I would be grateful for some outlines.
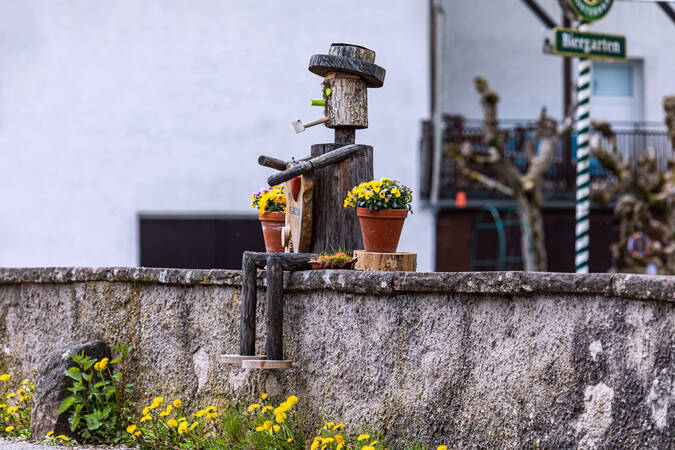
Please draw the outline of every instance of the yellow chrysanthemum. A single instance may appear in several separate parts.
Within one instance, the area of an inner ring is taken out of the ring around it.
[[[132,434],[134,433],[137,428],[138,427],[134,424],[130,424],[126,429],[127,433]]]
[[[167,421],[167,425],[172,428],[176,428],[178,425],[178,421],[174,419],[170,419]]]
[[[14,430],[15,428],[15,427],[10,425],[5,428],[5,432],[10,432]]]
[[[46,435],[46,437],[51,437],[54,433],[53,429],[52,431],[49,431]]]
[[[67,436],[63,435],[59,435],[55,438],[62,440],[63,441],[69,441],[69,438]]]
[[[144,415],[140,420],[141,423],[148,421],[153,421],[152,416],[148,415]]]
[[[9,374],[5,373],[5,374],[0,375],[0,381],[5,382],[9,380],[11,378]]]
[[[362,434],[358,436],[357,441],[359,441],[366,440],[370,438],[370,435],[366,434]]]
[[[262,395],[261,393],[260,399],[262,400],[266,400],[268,396],[268,394],[267,393],[263,393]]]
[[[180,399],[175,399],[173,402],[173,406],[176,408],[180,408],[182,405],[182,403]]]
[[[266,406],[264,406],[261,411],[262,414],[266,413],[268,411],[273,410],[273,407],[268,405]]]
[[[439,445],[441,446],[438,446],[436,450],[447,450],[447,446],[443,445]]]
[[[194,422],[190,427],[190,430],[194,430],[194,428],[196,428],[199,424],[199,422],[198,421]]]
[[[179,425],[177,430],[180,436],[181,435],[188,431],[188,425],[186,421],[182,421]]]

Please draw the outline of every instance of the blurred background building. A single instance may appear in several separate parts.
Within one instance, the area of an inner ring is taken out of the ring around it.
[[[524,143],[531,136],[535,119],[544,106],[549,115],[561,120],[568,106],[575,98],[576,59],[545,53],[544,42],[552,39],[554,26],[570,26],[556,0],[452,1],[432,2],[430,31],[431,67],[440,60],[440,83],[434,81],[435,70],[431,71],[430,118],[439,103],[443,114],[443,146],[467,140],[480,142],[482,112],[473,82],[475,75],[483,76],[500,95],[499,116],[510,156],[519,166],[525,166]],[[672,154],[664,123],[663,97],[675,94],[675,59],[670,56],[675,38],[675,3],[623,1],[617,0],[605,17],[591,25],[591,31],[625,35],[627,39],[627,60],[623,62],[592,61],[591,119],[609,121],[617,132],[619,149],[633,161],[651,146],[657,153],[662,167]],[[453,168],[449,156],[441,156],[439,200],[434,202],[430,191],[433,172],[433,125],[427,120],[423,128],[420,193],[424,201],[435,213],[435,269],[443,271],[501,269],[522,269],[518,220],[514,202],[500,194],[468,180]],[[558,146],[554,163],[546,173],[544,184],[546,202],[543,209],[549,270],[574,272],[575,178],[576,139],[573,135]],[[610,208],[593,208],[591,214],[590,245],[590,271],[605,272],[611,266],[610,243],[616,241],[618,231]],[[596,160],[591,161],[591,173],[594,180],[609,176]],[[456,192],[466,193],[467,208],[455,208]]]
[[[564,58],[541,51],[551,30],[529,1],[517,0],[413,0],[343,1],[328,7],[320,2],[269,0],[264,2],[151,0],[77,1],[0,0],[0,191],[4,195],[0,217],[0,266],[86,266],[139,265],[202,268],[238,268],[244,249],[262,249],[262,238],[254,210],[249,207],[250,194],[265,186],[270,171],[255,162],[262,153],[285,159],[309,153],[310,144],[332,141],[332,131],[320,126],[296,136],[289,122],[318,118],[319,109],[309,107],[309,99],[320,95],[321,79],[306,70],[310,55],[326,52],[331,42],[351,42],[377,51],[376,63],[388,70],[383,88],[369,90],[369,129],[357,132],[357,142],[374,146],[375,175],[398,179],[415,190],[414,214],[407,219],[399,249],[419,252],[419,270],[464,270],[493,268],[474,264],[481,259],[494,259],[499,237],[496,230],[480,231],[488,204],[509,219],[510,201],[458,177],[445,157],[440,166],[439,202],[430,201],[430,180],[434,170],[431,118],[438,104],[443,115],[446,141],[479,135],[481,114],[472,79],[484,75],[501,95],[500,114],[515,159],[542,105],[558,119],[573,92],[565,73]],[[628,61],[594,64],[592,116],[613,121],[621,130],[622,147],[634,156],[651,144],[665,155],[670,154],[663,127],[662,96],[675,93],[675,61],[671,56],[675,22],[654,3],[616,2],[611,12],[592,29],[628,36]],[[573,271],[573,140],[562,144],[547,179],[546,227],[551,270]],[[605,270],[609,265],[612,219],[609,211],[595,210],[591,230],[591,271]],[[518,268],[518,237],[508,219],[504,223],[508,268]],[[536,0],[543,13],[561,26],[563,16],[556,0]],[[454,204],[457,191],[467,192],[468,206],[458,211]]]

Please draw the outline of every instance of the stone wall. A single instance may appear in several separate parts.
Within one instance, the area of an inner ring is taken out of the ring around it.
[[[238,351],[240,292],[240,272],[114,268],[110,269],[0,269],[0,370],[28,373],[49,350],[74,340],[102,339],[110,343],[125,341],[134,348],[130,372],[142,400],[159,394],[194,404],[249,402],[264,390],[274,395],[297,394],[302,413],[352,424],[368,423],[387,431],[392,439],[401,434],[416,434],[434,446],[444,442],[451,448],[531,448],[538,440],[543,448],[668,448],[675,440],[675,278],[611,274],[584,275],[507,272],[477,273],[373,273],[350,271],[314,271],[286,274],[285,339],[286,356],[294,361],[294,369],[277,372],[247,370],[221,364],[219,355]],[[259,323],[264,323],[264,275],[261,271]],[[259,325],[258,350],[264,350],[264,327]]]

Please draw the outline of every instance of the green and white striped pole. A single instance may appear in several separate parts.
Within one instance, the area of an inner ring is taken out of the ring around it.
[[[580,58],[578,66],[577,87],[577,100],[578,104],[576,114],[577,145],[576,184],[575,268],[577,273],[588,273],[590,219],[589,221],[590,205],[589,197],[590,193],[590,122],[591,70],[591,61],[587,58]],[[579,27],[579,31],[588,31],[588,23],[582,22]]]

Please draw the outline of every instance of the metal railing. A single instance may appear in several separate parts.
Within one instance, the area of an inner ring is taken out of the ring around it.
[[[673,151],[665,127],[648,123],[619,123],[614,125],[619,150],[629,161],[634,162],[648,149],[653,149],[656,153],[659,166],[662,170],[666,168],[667,161],[673,157]],[[574,193],[575,185],[576,138],[573,133],[570,138],[561,140],[558,144],[551,165],[543,177],[542,189],[547,199],[568,198]],[[504,195],[464,176],[458,171],[453,169],[452,158],[444,151],[441,157],[440,184],[440,200],[452,200],[458,191],[470,192],[473,198],[505,198]],[[521,172],[527,169],[525,143],[534,136],[534,123],[524,121],[507,121],[501,123],[507,155]],[[485,149],[482,143],[482,128],[479,121],[469,120],[460,122],[456,117],[446,116],[443,143],[443,149],[469,141],[478,152]],[[433,127],[430,121],[422,122],[420,187],[422,199],[429,199],[433,159]],[[608,179],[612,177],[596,159],[591,158],[591,175],[593,180]],[[495,176],[487,171],[486,175]],[[607,146],[607,142],[602,143]]]

